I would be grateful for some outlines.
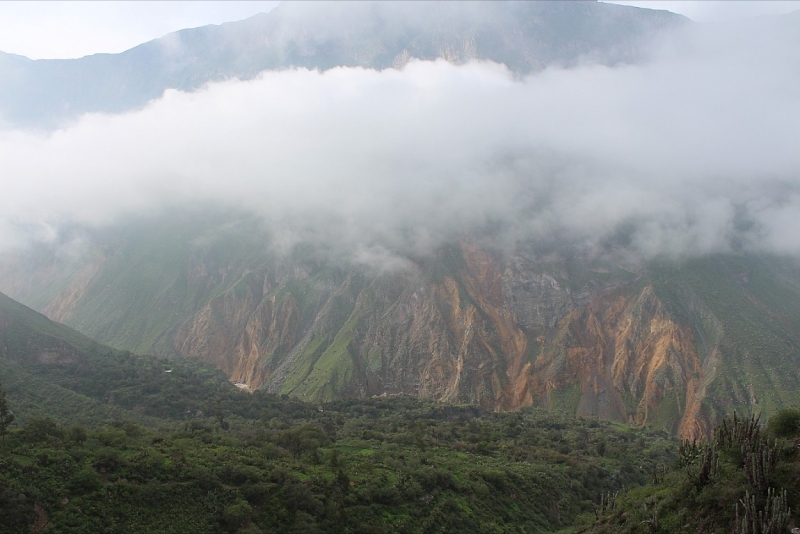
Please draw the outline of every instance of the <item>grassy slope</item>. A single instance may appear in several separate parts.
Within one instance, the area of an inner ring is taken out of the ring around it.
[[[50,417],[65,426],[76,425],[95,426],[112,421],[129,421],[153,427],[164,423],[160,420],[114,405],[110,405],[60,386],[24,370],[23,366],[11,361],[0,358],[0,376],[2,385],[9,397],[9,405],[18,423],[22,424],[34,418]]]
[[[693,326],[699,353],[706,365],[704,409],[713,421],[731,413],[774,412],[777,407],[793,403],[800,374],[800,276],[785,270],[773,259],[729,255],[688,261],[681,265],[653,265],[650,278],[675,319]],[[238,289],[248,270],[263,267],[268,255],[254,223],[221,213],[186,213],[169,214],[156,222],[131,226],[126,236],[113,242],[106,262],[88,288],[75,314],[66,321],[72,327],[114,347],[140,352],[172,353],[167,334],[216,296]],[[349,394],[366,364],[367,355],[354,354],[360,324],[378,311],[365,303],[353,308],[358,291],[325,307],[332,287],[340,287],[342,273],[323,267],[304,279],[292,281],[276,289],[279,295],[290,293],[299,301],[303,333],[319,320],[320,309],[328,314],[318,323],[324,326],[292,363],[280,392],[323,400]],[[590,287],[601,287],[607,278],[622,279],[626,274],[600,265],[571,262],[543,267],[577,292]],[[462,259],[455,249],[444,248],[424,275],[435,281],[464,268]],[[670,428],[685,400],[677,397],[668,399],[655,416],[658,424]],[[54,287],[42,286],[34,300],[53,295]],[[564,392],[558,402],[568,408],[573,402],[571,392]]]
[[[151,352],[155,348],[169,353],[169,346],[155,347],[160,337],[195,312],[213,297],[232,287],[247,270],[254,267],[266,254],[266,246],[258,239],[259,232],[253,220],[236,220],[214,212],[200,216],[196,214],[172,213],[155,221],[136,225],[118,242],[98,275],[90,284],[75,314],[64,322],[97,340],[115,347],[136,352]],[[192,270],[204,274],[192,279]]]
[[[725,256],[690,261],[680,267],[662,267],[655,269],[654,279],[659,296],[679,320],[687,322],[694,327],[699,354],[706,365],[706,399],[704,404],[717,421],[733,412],[773,414],[779,407],[797,403],[797,385],[800,379],[800,281],[781,274],[769,260],[746,257]],[[714,349],[719,352],[712,358]]]
[[[8,392],[8,401],[20,417],[0,447],[0,532],[16,532],[10,525],[31,525],[33,502],[48,511],[51,532],[104,531],[236,532],[249,525],[252,531],[449,532],[453,531],[542,532],[569,524],[575,515],[592,509],[596,493],[644,482],[647,469],[674,456],[673,444],[657,435],[592,419],[577,419],[530,409],[504,415],[405,397],[344,401],[315,406],[259,392],[249,395],[237,391],[221,375],[190,362],[171,362],[110,350],[6,298],[0,298],[3,321],[0,379]],[[59,364],[39,363],[30,355],[55,344],[72,358]],[[87,433],[63,427],[80,423],[95,428],[111,422],[111,427]],[[153,433],[129,422],[184,430]],[[185,406],[202,402],[202,415],[194,408],[185,414]],[[62,427],[35,418],[53,417]],[[231,428],[223,433],[220,416]],[[114,396],[113,407],[103,400]]]
[[[0,327],[0,338],[7,351],[25,347],[32,336],[43,341],[50,339],[54,345],[63,343],[81,350],[86,350],[99,345],[95,341],[69,327],[52,321],[43,315],[12,299],[0,292],[0,325],[7,323],[5,327]]]
[[[235,399],[246,395],[231,385],[220,371],[194,360],[163,360],[150,356],[140,356],[106,347],[63,325],[51,321],[42,315],[0,294],[0,381],[11,395],[10,405],[20,422],[45,415],[53,417],[62,424],[94,424],[111,419],[132,421],[154,427],[162,424],[164,419],[182,419],[187,410],[192,414],[200,411],[207,414]]]

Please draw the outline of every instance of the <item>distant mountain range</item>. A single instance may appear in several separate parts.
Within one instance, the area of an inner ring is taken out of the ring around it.
[[[589,1],[569,2],[350,2],[329,6],[325,3],[287,2],[269,12],[242,21],[179,31],[118,54],[98,54],[70,60],[33,60],[0,52],[0,121],[16,127],[54,128],[87,112],[116,113],[141,107],[170,88],[191,91],[209,82],[234,78],[249,79],[265,70],[297,67],[328,69],[337,66],[357,66],[382,69],[402,65],[412,57],[427,60],[442,58],[456,63],[481,58],[503,63],[516,72],[526,73],[556,64],[568,66],[584,60],[610,65],[641,60],[658,32],[688,23],[684,17],[665,11],[648,10]]]

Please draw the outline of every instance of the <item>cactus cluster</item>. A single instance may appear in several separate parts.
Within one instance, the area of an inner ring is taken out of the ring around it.
[[[666,475],[669,471],[665,465],[656,465],[653,469],[651,482],[653,485],[657,485],[663,482]]]
[[[644,514],[645,518],[640,524],[648,525],[650,532],[658,532],[659,528],[659,517],[658,510],[654,504],[651,509],[647,502],[644,505]]]
[[[760,439],[754,451],[748,453],[742,450],[742,454],[744,459],[744,471],[751,486],[756,489],[763,492],[768,489],[777,464],[778,452],[778,446],[776,442],[771,448],[767,444],[764,439]]]
[[[683,440],[680,446],[678,462],[679,467],[685,467],[688,477],[699,487],[704,486],[714,479],[718,477],[720,472],[720,457],[715,443],[707,444],[697,444],[696,440],[691,441],[687,440]],[[657,480],[657,475],[654,474],[654,480]]]
[[[741,419],[734,413],[732,424],[725,420],[714,430],[714,446],[719,450],[738,450],[741,455],[744,472],[751,487],[762,493],[770,487],[771,479],[774,473],[778,458],[778,447],[776,442],[770,447],[767,441],[762,435],[759,415],[754,415],[748,420]]]
[[[616,501],[618,494],[618,492],[611,493],[609,492],[605,494],[601,493],[600,496],[600,502],[599,506],[595,510],[595,517],[598,519],[603,515],[608,513],[614,510],[616,506]]]
[[[783,532],[784,527],[790,519],[791,511],[787,502],[787,493],[784,489],[780,494],[776,494],[774,488],[768,488],[764,510],[758,510],[756,506],[756,495],[751,495],[748,490],[745,497],[736,504],[735,534],[778,534]]]
[[[720,458],[718,452],[713,446],[708,446],[701,456],[699,464],[696,469],[691,465],[687,467],[690,476],[696,483],[700,487],[704,486],[712,480],[718,478],[720,471]]]
[[[691,440],[685,439],[680,442],[678,456],[678,467],[680,468],[687,467],[695,463],[700,456],[704,447],[702,444],[698,444],[696,439]]]
[[[771,487],[772,479],[778,462],[779,450],[777,441],[770,446],[763,434],[758,416],[754,415],[749,420],[741,419],[734,413],[732,423],[725,420],[715,429],[713,447],[717,450],[725,449],[739,452],[742,460],[742,468],[753,493],[747,490],[745,497],[736,504],[735,534],[779,534],[789,521],[791,512],[787,502],[787,494],[785,490],[778,493]],[[759,509],[757,502],[763,502],[763,508]]]
[[[652,470],[652,489],[635,494],[628,494],[616,503],[609,497],[601,496],[601,504],[596,512],[598,523],[591,532],[618,533],[668,532],[683,533],[786,534],[790,528],[794,534],[797,518],[792,515],[797,497],[791,486],[785,486],[788,480],[797,481],[800,468],[796,446],[800,439],[793,434],[777,438],[772,426],[762,427],[759,416],[743,418],[735,414],[732,419],[721,421],[710,441],[684,440],[680,443],[676,467],[670,470],[656,465]]]
[[[761,434],[760,415],[753,415],[749,420],[739,419],[735,411],[731,423],[726,419],[714,429],[714,445],[719,449],[735,448],[744,451],[753,452],[762,438]]]

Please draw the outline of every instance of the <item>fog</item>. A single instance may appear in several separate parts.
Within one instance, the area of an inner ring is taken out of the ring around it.
[[[212,202],[257,213],[281,247],[307,242],[362,263],[402,266],[407,255],[424,255],[452,238],[488,234],[498,245],[511,246],[518,240],[567,243],[588,250],[618,249],[647,259],[659,255],[681,257],[738,250],[800,255],[800,49],[795,26],[764,21],[762,26],[697,27],[666,39],[647,64],[609,68],[589,64],[573,69],[549,69],[520,79],[498,63],[411,62],[401,69],[336,68],[323,72],[298,69],[265,73],[253,81],[216,83],[190,94],[170,90],[140,111],[119,115],[86,115],[66,129],[44,134],[10,130],[0,131],[0,174],[4,180],[0,203],[0,249],[57,238],[63,224],[106,227],[127,218],[188,204]]]

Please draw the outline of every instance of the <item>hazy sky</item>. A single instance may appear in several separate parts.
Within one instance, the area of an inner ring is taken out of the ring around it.
[[[526,238],[574,243],[592,249],[614,242],[641,256],[703,254],[740,248],[800,255],[800,92],[800,34],[795,23],[694,27],[665,38],[646,63],[614,67],[586,64],[570,69],[551,68],[520,79],[495,62],[461,64],[413,61],[400,69],[335,68],[322,72],[299,69],[268,72],[253,80],[215,83],[190,94],[171,90],[142,109],[118,115],[87,114],[65,129],[47,133],[0,130],[0,171],[4,191],[0,199],[0,249],[31,239],[50,240],[64,223],[106,226],[127,216],[193,202],[219,202],[258,213],[282,242],[308,241],[364,263],[398,265],[407,254],[422,254],[465,232],[493,228],[500,242]]]
[[[32,58],[72,58],[100,52],[116,53],[180,29],[243,19],[259,12],[266,12],[279,3],[275,1],[136,1],[0,1],[0,51],[19,54]],[[638,6],[669,10],[703,22],[749,16],[782,13],[800,9],[800,1],[704,1],[645,1],[615,2]]]
[[[244,19],[257,13],[267,12],[277,5],[278,1],[141,1],[93,1],[0,1],[0,51],[23,55],[33,59],[46,58],[73,58],[101,52],[117,53],[177,30]]]
[[[800,2],[792,0],[772,0],[750,1],[728,0],[709,0],[693,1],[685,0],[641,0],[635,1],[618,0],[610,3],[621,4],[653,9],[661,9],[684,15],[697,22],[711,22],[766,15],[774,15],[788,13],[800,9]]]

